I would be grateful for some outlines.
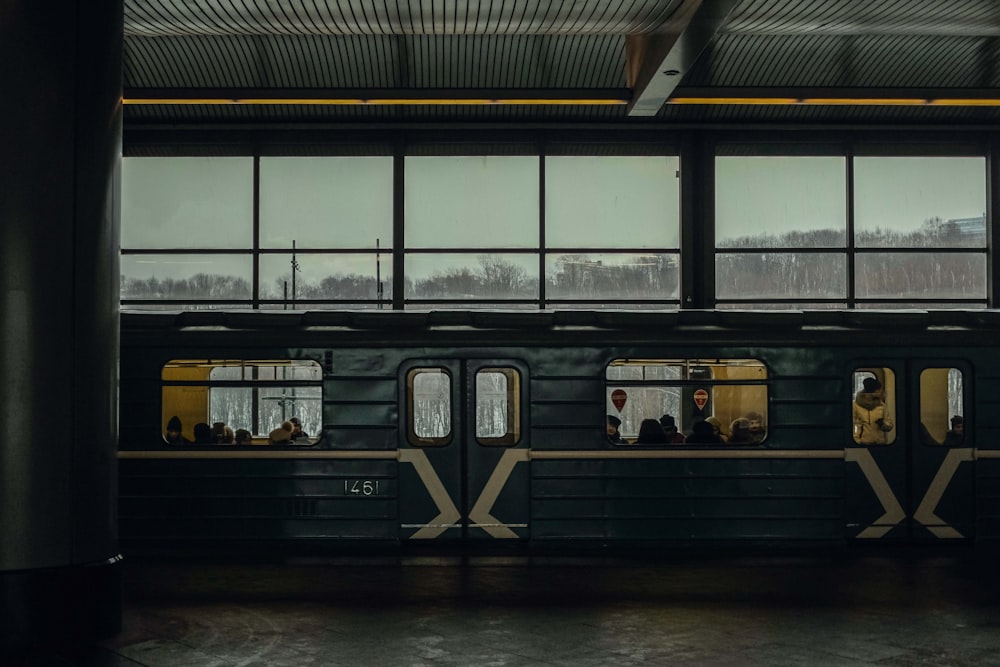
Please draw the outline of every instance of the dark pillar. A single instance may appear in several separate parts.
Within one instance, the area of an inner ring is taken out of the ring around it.
[[[51,3],[34,0],[3,0],[0,4],[0,86],[5,103],[0,106],[0,424],[0,645],[5,651],[45,643],[84,643],[115,634],[120,627],[116,510],[119,223],[123,0],[76,0]]]
[[[715,307],[715,146],[714,141],[698,132],[687,133],[681,144],[681,297],[680,308],[710,309]]]

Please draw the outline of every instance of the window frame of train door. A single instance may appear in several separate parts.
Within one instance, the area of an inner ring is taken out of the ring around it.
[[[960,533],[934,513],[939,503],[936,491],[941,490],[943,495],[959,492],[958,499],[949,498],[949,504],[974,508],[974,473],[968,439],[964,448],[936,447],[922,443],[920,397],[921,374],[924,370],[955,368],[963,373],[963,409],[967,414],[971,405],[971,367],[967,362],[930,358],[904,359],[856,359],[846,370],[852,416],[855,398],[854,377],[856,373],[874,369],[887,369],[893,373],[895,439],[886,445],[857,443],[853,436],[853,416],[847,431],[845,483],[845,525],[847,539],[859,542],[935,541],[942,537],[971,537],[972,533]],[[967,509],[968,522],[961,525],[968,530],[974,525],[974,509]],[[959,489],[963,480],[967,481],[964,496]],[[968,465],[964,465],[964,455],[970,453]],[[963,458],[959,466],[953,466],[956,458]],[[967,439],[970,419],[966,417]]]
[[[975,416],[970,408],[975,405],[973,394],[973,367],[967,361],[939,358],[911,360],[907,369],[910,374],[908,400],[912,407],[908,414],[913,435],[910,439],[909,485],[910,497],[907,509],[912,539],[924,542],[960,542],[975,538],[976,513],[974,439]],[[952,370],[961,373],[961,407],[964,424],[964,437],[961,445],[948,445],[936,442],[936,437],[928,434],[935,442],[927,442],[924,435],[922,396],[924,372],[928,370]]]
[[[459,358],[409,358],[399,367],[399,508],[400,538],[401,542],[471,540],[525,540],[529,537],[530,481],[528,465],[529,440],[528,403],[529,374],[525,362],[509,358],[464,356]],[[509,443],[482,443],[477,439],[475,414],[476,402],[475,380],[477,372],[494,369],[517,371],[518,377],[515,431],[520,435]],[[424,369],[442,371],[450,377],[450,439],[446,442],[414,443],[411,379],[413,373]]]

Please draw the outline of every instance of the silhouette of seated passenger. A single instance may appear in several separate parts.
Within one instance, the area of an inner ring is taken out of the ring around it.
[[[233,444],[234,436],[233,430],[223,422],[214,422],[211,428],[212,438],[216,444]]]
[[[952,417],[950,421],[952,426],[951,430],[947,431],[945,437],[943,444],[945,446],[961,446],[964,442],[964,417],[957,415]]]
[[[300,419],[293,416],[287,421],[293,425],[292,436],[292,440],[308,440],[309,438],[308,434],[302,428]]]
[[[183,437],[182,432],[182,423],[178,416],[174,415],[168,420],[165,431],[164,440],[169,444],[175,445],[190,444],[190,441]]]
[[[669,441],[659,421],[655,419],[645,419],[641,422],[638,437],[634,444],[668,444]]]
[[[629,444],[621,435],[619,431],[622,421],[618,417],[609,414],[607,417],[606,431],[608,440],[613,444]]]
[[[196,423],[193,430],[194,436],[194,444],[214,444],[211,427],[206,423]]]
[[[675,418],[669,414],[663,414],[659,421],[669,443],[676,444],[681,444],[685,442],[686,438],[677,428]]]
[[[721,444],[724,442],[720,436],[715,434],[715,429],[711,423],[706,420],[699,420],[693,424],[692,430],[692,434],[688,436],[686,442],[690,444]]]
[[[750,426],[750,421],[745,418],[738,418],[731,423],[731,435],[728,441],[729,445],[745,445],[756,444]]]
[[[293,425],[290,421],[285,421],[277,428],[271,431],[268,436],[269,444],[291,444],[292,439]]]

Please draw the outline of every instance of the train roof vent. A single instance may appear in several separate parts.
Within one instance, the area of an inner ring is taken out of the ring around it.
[[[802,311],[792,310],[720,310],[718,314],[718,324],[723,327],[738,328],[744,328],[765,327],[769,329],[779,328],[784,329],[801,328],[804,322],[804,315]]]
[[[349,326],[351,313],[344,311],[331,311],[324,310],[320,311],[308,311],[302,315],[302,326],[339,327],[344,327]]]
[[[540,311],[476,311],[471,314],[474,326],[485,328],[549,328],[552,324],[552,313]]]
[[[406,329],[412,329],[426,327],[428,312],[402,311],[356,311],[350,313],[349,326],[359,329],[393,329],[397,328]]]
[[[645,328],[654,327],[660,329],[670,329],[675,327],[678,323],[679,316],[677,311],[598,311],[596,315],[598,326],[610,328]]]
[[[220,327],[227,325],[226,319],[229,314],[225,311],[213,310],[182,311],[176,318],[176,325],[180,327]]]
[[[236,311],[227,313],[226,324],[231,328],[296,328],[301,325],[304,313],[293,311]]]
[[[1000,311],[996,310],[979,310],[977,311],[952,311],[955,312],[960,312],[964,314],[968,322],[974,325],[994,329],[1000,328]]]
[[[719,324],[718,311],[712,310],[690,309],[686,309],[678,312],[678,323],[683,326],[696,327],[715,326]]]
[[[930,316],[927,311],[917,310],[894,310],[890,311],[856,310],[854,311],[845,311],[845,325],[852,327],[883,330],[902,329],[912,330],[919,329],[925,329],[930,323]]]
[[[179,315],[179,311],[122,311],[120,314],[120,322],[123,327],[134,328],[168,328],[174,326]]]
[[[597,312],[593,311],[585,311],[573,310],[565,311],[559,310],[552,313],[552,321],[554,326],[565,326],[588,327],[599,326],[598,321]]]

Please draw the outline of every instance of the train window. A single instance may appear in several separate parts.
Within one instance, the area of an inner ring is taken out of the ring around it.
[[[483,445],[512,446],[520,440],[520,374],[516,369],[506,368],[485,368],[476,371],[476,411],[475,424],[477,441]]]
[[[921,440],[926,445],[962,446],[965,441],[965,425],[963,403],[963,373],[957,368],[925,368],[920,375],[920,416]]]
[[[895,415],[896,411],[896,399],[895,377],[892,369],[879,367],[857,368],[853,374],[854,401],[852,406],[853,418],[853,437],[856,444],[872,446],[893,444],[896,437]]]
[[[206,444],[205,426],[220,425],[221,440],[212,435],[208,442],[232,443],[238,430],[245,430],[255,439],[265,438],[276,427],[294,417],[298,418],[304,433],[318,434],[322,428],[322,367],[314,360],[244,360],[238,359],[202,360],[173,360],[164,365],[162,372],[162,407],[163,423],[167,424],[175,417],[180,421],[182,438],[200,444]]]
[[[753,445],[763,441],[767,431],[767,369],[761,361],[752,359],[616,359],[606,369],[606,398],[609,423],[617,422],[619,438],[611,440],[617,444],[714,444]],[[660,425],[662,436],[653,427],[653,421]]]
[[[409,371],[407,378],[407,386],[409,413],[408,434],[410,443],[419,446],[446,446],[451,440],[451,377],[444,368],[417,368]]]

